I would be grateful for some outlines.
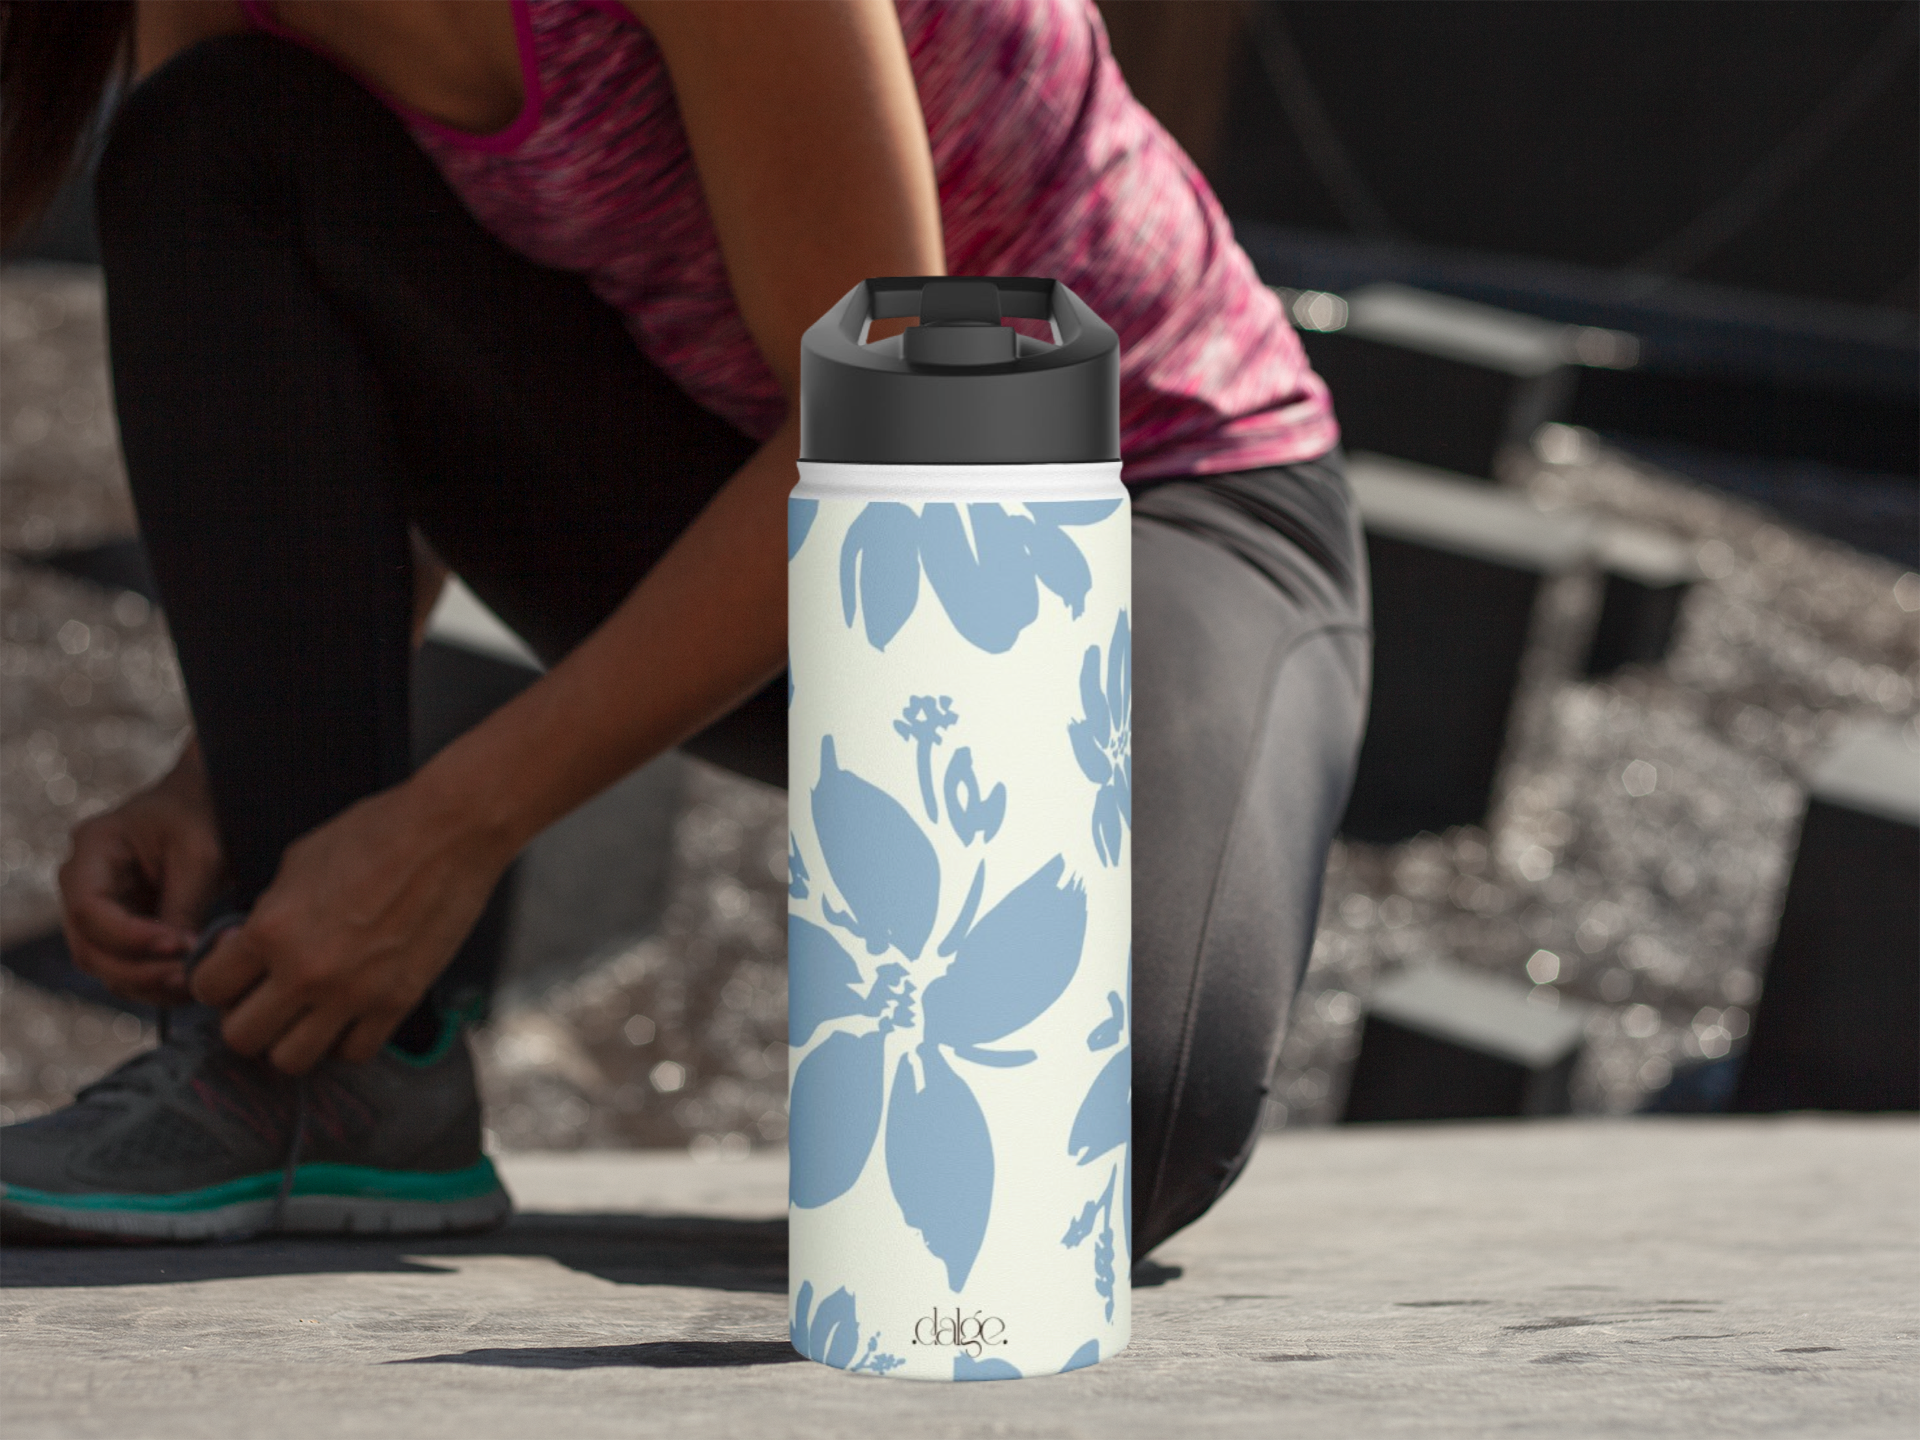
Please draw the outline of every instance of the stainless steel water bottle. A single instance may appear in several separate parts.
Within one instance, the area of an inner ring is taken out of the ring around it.
[[[1130,1331],[1130,513],[1119,472],[1117,336],[1068,289],[1051,279],[938,277],[870,280],[854,288],[803,337],[800,482],[790,500],[790,1293],[792,1342],[807,1357],[852,1371],[937,1380],[1019,1378],[1087,1366],[1124,1348]],[[918,314],[919,326],[868,344],[871,321]],[[1002,323],[1020,317],[1050,323],[1051,343]]]

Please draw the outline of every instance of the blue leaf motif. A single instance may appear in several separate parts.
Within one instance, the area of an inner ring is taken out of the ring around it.
[[[917,602],[920,582],[919,519],[908,506],[889,501],[869,503],[850,525],[842,544],[840,563],[841,590],[845,622],[851,627],[857,611],[863,611],[867,638],[874,647],[882,650],[910,617]]]
[[[795,1299],[795,1311],[790,1323],[790,1340],[795,1350],[809,1358],[813,1358],[809,1349],[809,1317],[814,1293],[812,1281],[803,1281]]]
[[[1098,646],[1089,646],[1083,659],[1080,681],[1082,703],[1086,713],[1084,724],[1103,746],[1109,741],[1112,731],[1112,714],[1101,688],[1100,650]]]
[[[981,787],[974,772],[971,747],[960,747],[949,761],[944,780],[944,791],[949,821],[964,845],[971,845],[975,838],[982,835],[989,842],[995,837],[1004,821],[1007,803],[1007,785],[999,782],[983,799]]]
[[[922,510],[920,551],[927,577],[959,634],[988,653],[1004,653],[1038,613],[1038,590],[1029,544],[1034,522],[990,503],[967,506],[973,541],[970,545],[956,505],[929,502]]]
[[[804,1345],[795,1344],[808,1358],[839,1368],[848,1368],[857,1352],[859,1337],[855,1300],[851,1293],[842,1287],[820,1302],[809,1323],[797,1312],[795,1329],[804,1328]],[[807,1282],[802,1286],[801,1300],[809,1299],[812,1283]]]
[[[926,1088],[916,1089],[911,1058],[903,1056],[896,1071],[887,1115],[886,1160],[891,1187],[907,1224],[920,1232],[930,1252],[945,1264],[952,1291],[963,1289],[984,1238],[993,1198],[994,1154],[985,1118],[969,1086],[954,1073],[935,1046],[926,1044],[918,1051]]]
[[[879,1129],[883,1090],[884,1036],[877,1031],[862,1036],[841,1032],[828,1035],[800,1064],[794,1076],[790,1100],[790,1197],[794,1205],[810,1209],[833,1201],[852,1187],[867,1163]]]
[[[1035,502],[1021,516],[993,503],[968,505],[965,526],[955,505],[935,502],[923,506],[919,514],[896,502],[869,503],[848,529],[839,558],[844,619],[850,627],[863,609],[868,642],[883,650],[917,607],[921,567],[958,633],[989,653],[1004,653],[1038,614],[1040,584],[1062,599],[1076,618],[1083,612],[1092,577],[1085,556],[1061,527],[1093,524],[1117,511],[1120,500],[1084,502]]]
[[[1083,1243],[1088,1236],[1092,1234],[1104,1208],[1110,1204],[1110,1193],[1087,1201],[1080,1212],[1070,1223],[1061,1243],[1065,1248],[1074,1248]]]
[[[797,839],[790,830],[789,871],[789,898],[802,899],[807,898],[809,891],[808,882],[810,874],[803,858],[798,850]]]
[[[870,954],[880,954],[892,945],[917,960],[932,931],[938,904],[940,871],[935,850],[905,808],[878,787],[838,765],[833,736],[821,739],[821,778],[810,796],[816,832],[830,875],[852,912],[850,916],[823,901],[826,918],[864,941]]]
[[[811,1280],[802,1283],[795,1301],[795,1313],[790,1322],[790,1340],[796,1350],[805,1357],[853,1372],[868,1372],[883,1375],[904,1365],[902,1358],[880,1351],[880,1334],[868,1335],[865,1349],[856,1362],[853,1357],[859,1345],[860,1333],[853,1294],[843,1287],[822,1302],[817,1312],[809,1319],[814,1291]]]
[[[957,1381],[985,1381],[1023,1378],[1022,1372],[1008,1361],[994,1357],[977,1360],[963,1352],[955,1356],[953,1378]]]
[[[1121,1048],[1109,1061],[1091,1085],[1071,1127],[1067,1150],[1084,1166],[1130,1139],[1131,1046]]]
[[[1077,619],[1084,611],[1085,601],[1092,584],[1092,575],[1087,560],[1077,544],[1056,527],[1039,523],[1033,527],[1030,538],[1030,552],[1038,581],[1066,603],[1072,616]]]
[[[812,1353],[829,1365],[843,1369],[850,1364],[857,1350],[859,1335],[854,1297],[843,1287],[821,1301],[814,1315],[809,1334]]]
[[[817,516],[819,502],[815,500],[790,499],[788,503],[788,559],[792,559],[802,547]]]
[[[1122,844],[1123,818],[1119,795],[1115,786],[1103,786],[1096,797],[1092,823],[1096,852],[1103,863],[1109,865],[1117,864]]]
[[[1094,1289],[1105,1301],[1105,1314],[1109,1321],[1113,1318],[1118,1280],[1117,1253],[1112,1221],[1114,1191],[1120,1179],[1120,1167],[1115,1167],[1109,1174],[1101,1195],[1088,1202],[1070,1224],[1061,1244],[1068,1248],[1076,1248],[1097,1233],[1092,1253]]]
[[[1085,719],[1070,721],[1068,729],[1075,757],[1086,777],[1095,784],[1104,784],[1112,777],[1113,767],[1104,747],[1105,736],[1097,736],[1092,725]]]
[[[800,1047],[807,1043],[822,1022],[863,1012],[867,1010],[862,997],[851,988],[864,980],[855,961],[828,931],[798,916],[790,916],[788,932],[789,972],[789,1046]]]
[[[1062,1367],[1062,1373],[1095,1365],[1100,1359],[1100,1347],[1098,1338],[1092,1338],[1079,1347]]]
[[[1091,831],[1096,853],[1103,865],[1119,864],[1125,832],[1131,826],[1131,753],[1130,736],[1131,638],[1127,611],[1119,612],[1106,659],[1104,691],[1102,687],[1102,661],[1099,647],[1090,645],[1084,654],[1080,674],[1081,699],[1086,715],[1068,723],[1068,737],[1076,760],[1086,778],[1098,787],[1091,819]]]
[[[1118,1043],[1125,1023],[1125,1005],[1118,991],[1110,991],[1108,997],[1110,1013],[1087,1037],[1088,1050],[1097,1051],[1108,1048]]]
[[[953,945],[956,958],[946,973],[927,986],[924,998],[927,1032],[932,1039],[957,1046],[975,1045],[1008,1035],[1035,1020],[1063,993],[1078,969],[1088,921],[1085,887],[1078,879],[1063,879],[1064,857],[1055,856],[1004,898]]]

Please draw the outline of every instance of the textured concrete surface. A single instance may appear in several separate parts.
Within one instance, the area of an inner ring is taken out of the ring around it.
[[[505,1165],[523,1213],[499,1235],[436,1243],[336,1242],[110,1251],[11,1249],[1,1257],[5,1434],[27,1437],[435,1436],[897,1436],[1164,1437],[1169,1435],[1910,1436],[1920,1407],[1920,1126],[1910,1119],[1609,1121],[1301,1132],[1270,1137],[1242,1183],[1211,1217],[1141,1267],[1133,1349],[1096,1369],[1023,1383],[939,1387],[848,1376],[794,1359],[785,1343],[783,1165],[767,1155],[728,1165],[641,1154],[512,1157]]]

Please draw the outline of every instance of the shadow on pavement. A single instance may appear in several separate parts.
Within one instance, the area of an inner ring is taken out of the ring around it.
[[[1179,1279],[1184,1275],[1184,1267],[1164,1264],[1149,1258],[1137,1261],[1131,1273],[1131,1287],[1136,1289],[1157,1287]]]
[[[541,1369],[576,1369],[614,1367],[675,1368],[723,1368],[795,1363],[803,1359],[786,1341],[668,1341],[626,1345],[493,1348],[388,1361],[390,1365],[448,1364]]]
[[[620,1284],[677,1286],[741,1292],[786,1292],[786,1219],[745,1220],[681,1215],[521,1213],[500,1230],[478,1235],[450,1237],[345,1237],[283,1238],[197,1245],[7,1245],[0,1249],[0,1289],[124,1286],[312,1274],[385,1273],[453,1273],[460,1258],[474,1256],[546,1256],[571,1269]]]

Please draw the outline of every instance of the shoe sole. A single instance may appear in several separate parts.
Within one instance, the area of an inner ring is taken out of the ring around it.
[[[266,1234],[315,1235],[430,1235],[473,1232],[493,1228],[509,1217],[513,1206],[490,1161],[483,1157],[477,1164],[456,1172],[404,1172],[335,1164],[298,1166],[290,1195],[280,1202],[281,1173],[266,1172],[198,1190],[155,1195],[64,1194],[0,1185],[0,1238],[98,1240],[114,1242],[182,1242],[235,1239]]]

